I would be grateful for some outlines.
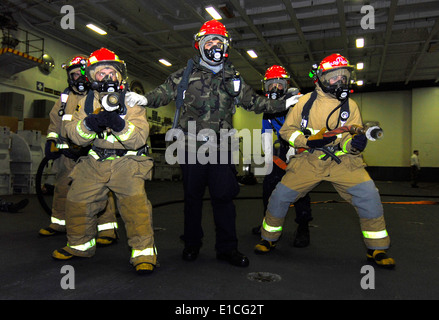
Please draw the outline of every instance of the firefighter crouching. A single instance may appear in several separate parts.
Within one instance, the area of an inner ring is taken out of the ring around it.
[[[80,158],[70,176],[72,183],[67,196],[67,246],[54,251],[52,255],[55,259],[65,260],[74,257],[90,257],[95,254],[96,216],[106,206],[109,190],[113,191],[117,199],[118,208],[126,227],[128,243],[132,250],[130,261],[139,274],[150,273],[154,270],[157,258],[152,225],[152,206],[147,198],[144,183],[150,177],[153,164],[151,158],[147,157],[144,151],[149,129],[144,108],[136,105],[128,108],[125,105],[126,64],[113,52],[105,48],[101,48],[90,55],[87,66],[87,75],[90,80],[92,90],[79,103],[72,121],[66,125],[67,134],[74,143],[82,146],[93,145],[87,157]],[[120,105],[113,111],[108,111],[116,98]],[[111,92],[112,98],[108,98]]]
[[[296,148],[307,148],[307,151],[294,156],[289,162],[286,173],[271,196],[261,231],[262,240],[254,249],[259,250],[263,247],[264,251],[268,251],[274,247],[282,232],[282,226],[290,204],[308,193],[322,181],[330,181],[337,191],[343,198],[354,206],[359,216],[361,229],[367,250],[366,257],[381,267],[393,268],[395,264],[394,259],[388,257],[386,251],[390,245],[390,241],[383,214],[383,209],[377,188],[367,172],[360,152],[366,147],[367,140],[364,135],[351,135],[347,133],[331,137],[324,137],[323,133],[344,125],[362,124],[360,112],[356,103],[348,98],[350,77],[353,69],[346,58],[338,54],[333,54],[324,59],[315,71],[315,79],[316,88],[314,92],[304,95],[294,107],[289,111],[284,124],[280,131],[281,136]]]
[[[66,232],[66,201],[67,195],[70,185],[70,180],[69,175],[75,165],[78,158],[87,153],[88,148],[83,148],[74,144],[67,137],[65,126],[68,122],[72,120],[72,115],[81,99],[85,97],[89,90],[89,83],[85,73],[87,57],[83,55],[76,55],[67,61],[63,66],[66,70],[67,74],[68,86],[61,95],[60,99],[56,102],[50,113],[50,122],[45,149],[45,157],[53,160],[57,159],[58,171],[57,169],[56,180],[52,205],[52,212],[50,221],[50,225],[39,230],[39,236],[47,237]],[[103,212],[99,215],[97,229],[98,231],[97,244],[103,246],[112,244],[117,238],[117,228],[116,207],[114,197],[110,195],[108,203]]]

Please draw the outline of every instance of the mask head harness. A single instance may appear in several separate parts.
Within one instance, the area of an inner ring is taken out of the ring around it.
[[[212,66],[216,66],[222,64],[228,57],[228,49],[231,43],[231,39],[224,25],[220,22],[216,20],[211,20],[204,23],[199,32],[194,35],[194,46],[199,52],[203,61],[207,63]],[[207,42],[217,40],[218,40],[220,41],[218,43],[208,48],[204,48]]]
[[[312,74],[315,80],[324,92],[329,94],[341,101],[343,101],[349,97],[349,86],[354,68],[350,65],[348,60],[339,54],[333,54],[323,59],[316,70],[314,65],[310,75]]]
[[[286,93],[289,86],[290,77],[286,71],[282,66],[274,65],[266,70],[263,81],[263,89],[267,98],[275,100],[283,97]]]
[[[88,91],[90,84],[86,75],[87,57],[82,55],[76,55],[70,59],[65,63],[60,66],[67,71],[67,80],[70,88],[77,93],[84,93]],[[80,72],[80,76],[76,78],[78,70]]]

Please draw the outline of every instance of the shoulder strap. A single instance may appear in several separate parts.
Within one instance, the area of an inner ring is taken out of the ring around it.
[[[347,98],[342,104],[340,110],[340,115],[339,117],[341,122],[340,126],[344,126],[345,122],[346,122],[350,115],[349,104],[349,98]]]
[[[88,115],[94,112],[93,108],[94,109],[93,105],[94,97],[94,92],[93,90],[89,90],[89,91],[87,94],[85,102],[84,110],[86,113]]]
[[[71,91],[70,87],[66,87],[60,97],[61,101],[60,110],[59,108],[58,114],[61,118],[65,113],[65,110],[70,91]]]
[[[309,100],[306,102],[302,111],[302,119],[301,126],[302,130],[306,129],[308,121],[309,115],[310,110],[313,104],[317,97],[317,91],[313,91]]]
[[[187,89],[189,80],[189,77],[192,71],[194,63],[193,58],[189,59],[181,80],[177,88],[176,107],[176,112],[174,116],[174,119],[172,128],[176,128],[180,115],[180,110],[183,105],[184,97],[184,93]]]
[[[313,91],[309,100],[306,102],[302,111],[302,119],[301,126],[302,130],[305,130],[307,126],[309,115],[310,110],[313,104],[317,97],[317,92]],[[340,104],[340,113],[339,118],[341,122],[341,126],[343,126],[348,119],[350,115],[349,103],[349,99],[348,98]]]

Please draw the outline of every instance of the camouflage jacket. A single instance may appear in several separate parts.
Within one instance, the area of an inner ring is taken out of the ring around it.
[[[184,96],[184,104],[182,107],[179,122],[179,127],[186,132],[188,128],[188,121],[196,121],[197,134],[201,129],[212,129],[218,134],[221,128],[229,130],[233,128],[232,117],[237,106],[256,113],[263,113],[261,112],[273,113],[280,112],[285,110],[285,101],[271,100],[256,93],[242,78],[230,62],[226,62],[224,68],[224,82],[222,70],[216,74],[199,63],[199,55],[193,58],[194,62],[194,66],[189,78],[188,87]],[[184,67],[169,76],[167,80],[161,85],[152,91],[146,94],[148,102],[147,107],[156,108],[168,104],[177,98],[177,89],[179,84],[182,79]]]

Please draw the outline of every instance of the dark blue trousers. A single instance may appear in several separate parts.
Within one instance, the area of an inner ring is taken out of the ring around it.
[[[182,169],[184,189],[184,231],[183,238],[186,247],[201,247],[203,235],[202,222],[202,213],[203,199],[206,187],[208,188],[213,212],[216,236],[216,240],[215,249],[221,253],[228,252],[237,248],[236,223],[236,211],[233,199],[239,192],[239,185],[236,178],[237,172],[234,165],[229,160],[229,164],[219,164],[219,157],[218,164],[200,164],[198,161],[194,164],[180,164]]]

